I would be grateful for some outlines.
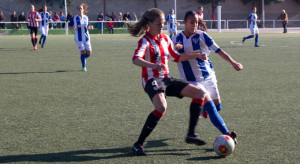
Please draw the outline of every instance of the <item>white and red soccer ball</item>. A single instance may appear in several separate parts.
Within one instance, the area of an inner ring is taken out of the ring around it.
[[[215,139],[215,140],[213,144],[214,150],[218,155],[222,156],[226,156],[230,154],[234,151],[235,147],[235,144],[233,140],[230,136],[226,135],[221,135],[219,136]]]

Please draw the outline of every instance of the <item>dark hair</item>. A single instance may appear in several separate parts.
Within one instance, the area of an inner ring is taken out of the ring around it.
[[[184,17],[184,20],[187,21],[188,17],[191,16],[196,16],[197,18],[198,26],[202,26],[204,31],[207,31],[207,27],[205,22],[201,19],[200,20],[200,16],[199,18],[198,15],[195,11],[191,11],[191,10],[187,12],[186,13]]]
[[[137,37],[143,34],[147,31],[148,27],[148,23],[150,22],[154,22],[155,19],[160,17],[164,16],[164,14],[160,9],[156,8],[154,8],[147,10],[142,16],[142,17],[137,23],[133,24],[134,25],[129,24],[128,20],[125,20],[128,22],[126,22],[128,26],[128,32],[133,36]]]

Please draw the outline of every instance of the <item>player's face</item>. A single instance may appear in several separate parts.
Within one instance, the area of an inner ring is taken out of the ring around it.
[[[198,24],[197,15],[192,15],[188,16],[187,20],[184,20],[185,28],[185,30],[184,31],[188,34],[192,35],[192,34],[196,33],[197,28]]]
[[[164,26],[165,20],[164,16],[157,18],[152,22],[148,22],[150,23],[148,24],[150,29],[149,32],[151,35],[155,36],[162,33],[162,30]]]
[[[83,15],[84,9],[82,8],[84,7],[80,5],[79,7],[78,5],[78,13],[79,15]]]
[[[257,9],[255,8],[253,8],[253,13],[256,13],[257,11]]]
[[[43,8],[44,13],[48,12],[47,11],[47,7],[45,5]]]
[[[34,12],[35,8],[33,5],[31,5],[30,10],[32,12]]]

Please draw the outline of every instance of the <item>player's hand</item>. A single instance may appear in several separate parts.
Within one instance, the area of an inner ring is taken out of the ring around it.
[[[164,71],[165,65],[163,64],[155,64],[153,68],[154,69],[158,70],[159,72]]]
[[[74,25],[73,24],[72,29],[76,29],[76,26]]]
[[[260,22],[260,20],[257,20],[257,22]]]
[[[92,26],[88,26],[88,29],[93,29],[95,28],[91,25]]]
[[[178,43],[173,47],[177,50],[179,50],[183,48],[183,45]]]
[[[233,66],[235,70],[239,71],[243,69],[243,65],[240,63],[235,62],[235,63],[232,64],[232,66]]]
[[[203,60],[207,60],[207,55],[205,54],[199,54],[199,58]]]

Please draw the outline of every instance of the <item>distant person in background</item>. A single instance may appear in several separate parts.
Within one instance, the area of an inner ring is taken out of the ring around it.
[[[97,17],[97,21],[99,21],[101,22],[97,24],[97,28],[99,29],[103,29],[104,25],[103,27],[104,15],[104,14],[105,13],[101,12],[100,13]]]
[[[16,11],[13,11],[13,14],[11,16],[11,22],[17,22],[18,21],[18,17],[17,16]],[[18,29],[19,27],[17,23],[12,23],[12,28],[14,29]]]
[[[69,22],[70,22],[71,18],[72,20],[73,15],[71,11],[69,11],[67,15],[66,21]]]
[[[110,13],[106,13],[105,17],[105,21],[109,21],[109,20],[111,17]]]
[[[39,25],[40,29],[41,35],[39,42],[39,44],[40,44],[43,49],[44,47],[44,45],[47,38],[49,28],[49,24],[48,24],[49,22],[52,18],[50,14],[50,13],[47,12],[47,7],[45,4],[43,7],[43,12],[40,12],[40,13],[42,20]]]
[[[59,18],[60,18],[61,23],[60,24],[60,28],[64,28],[65,26],[65,22],[66,18],[63,12],[60,12]]]
[[[169,14],[167,15],[166,20],[168,23],[168,29],[170,36],[171,37],[177,34],[177,24],[176,17],[174,9],[171,9]]]
[[[89,29],[93,29],[93,26],[90,24],[88,16],[84,15],[87,11],[88,6],[84,3],[80,4],[82,5],[77,6],[78,15],[75,15],[71,20],[69,23],[69,29],[73,29],[74,31],[74,36],[75,42],[81,55],[80,57],[82,66],[82,71],[87,71],[86,66],[86,59],[89,58],[92,53],[92,49],[90,41],[90,36],[88,30]]]
[[[120,11],[117,17],[117,21],[123,21],[123,15]],[[123,25],[123,22],[118,22],[117,25],[118,23],[118,27],[123,27],[124,23]]]
[[[199,24],[198,23],[198,28],[197,29],[202,31],[206,31],[207,27],[206,26],[205,22],[203,21],[204,17],[203,11],[204,9],[201,5],[198,9],[197,13],[198,17],[198,19],[203,20],[201,22],[203,23]],[[204,29],[205,27],[206,29]]]
[[[117,21],[117,17],[115,12],[112,12],[111,17],[112,21]]]
[[[242,42],[244,43],[246,39],[249,39],[254,37],[255,35],[255,43],[254,47],[259,47],[258,44],[258,36],[259,32],[257,24],[257,22],[260,22],[260,19],[259,21],[256,13],[257,10],[256,7],[253,7],[252,9],[252,13],[249,15],[247,19],[248,19],[249,22],[250,20],[250,27],[251,35],[247,36],[248,37],[243,37],[243,38]]]
[[[131,21],[131,17],[128,11],[123,15],[123,20],[125,21],[129,21],[130,22]],[[126,23],[124,24],[125,26],[126,28]]]
[[[110,17],[108,24],[108,29],[110,33],[110,34],[114,34],[114,30],[113,25],[114,27],[115,21],[114,23]]]
[[[53,18],[54,24],[53,22],[54,28],[57,28],[57,23],[60,22],[60,18],[57,12],[55,12],[52,18]]]
[[[31,5],[30,8],[30,10],[27,15],[28,25],[29,31],[31,38],[32,43],[34,47],[34,50],[37,50],[37,42],[38,38],[37,37],[39,24],[38,22],[42,21],[41,17],[39,13],[35,11],[35,9],[34,5]]]
[[[18,22],[25,22],[26,20],[24,12],[23,12],[19,15],[18,19]],[[23,27],[22,23],[19,23],[19,26],[22,30],[23,28]]]
[[[3,13],[1,10],[0,15],[0,22],[4,22],[5,20],[5,18]],[[6,29],[5,24],[6,23],[0,23],[0,29]]]
[[[50,14],[52,18],[50,21],[50,25],[49,25],[51,30],[52,28],[53,30],[53,25],[54,25],[53,21],[53,17],[52,16],[55,16],[53,15],[52,15],[52,11],[49,11],[49,15]]]
[[[282,10],[282,12],[278,18],[275,20],[280,20],[278,19],[282,20],[282,24],[284,29],[283,33],[287,33],[287,29],[288,19],[288,15],[285,10]]]

